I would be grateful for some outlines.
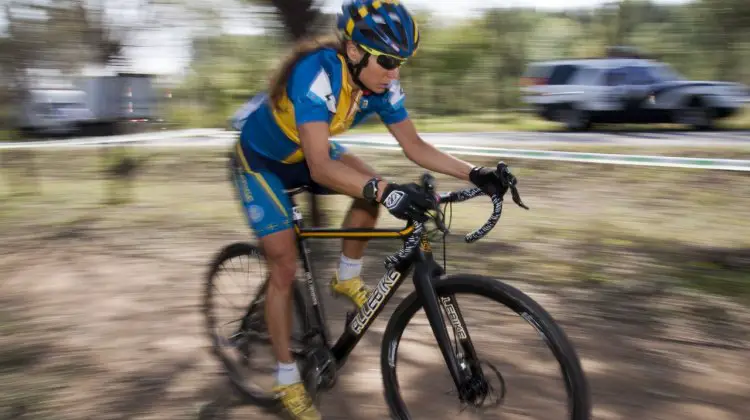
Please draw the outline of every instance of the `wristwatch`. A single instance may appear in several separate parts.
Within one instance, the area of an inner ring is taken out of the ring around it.
[[[381,179],[378,177],[374,177],[368,181],[363,188],[362,192],[364,199],[373,204],[377,204],[378,187],[378,183]]]

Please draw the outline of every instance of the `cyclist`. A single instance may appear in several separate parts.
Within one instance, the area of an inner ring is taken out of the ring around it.
[[[399,83],[399,68],[416,52],[420,39],[417,23],[403,4],[395,0],[354,0],[344,4],[337,25],[340,35],[334,38],[303,41],[281,65],[272,80],[268,94],[257,95],[232,116],[232,123],[241,133],[232,158],[235,185],[250,225],[258,237],[269,267],[270,281],[266,296],[266,319],[277,364],[275,391],[289,414],[298,419],[316,419],[321,418],[304,389],[297,366],[289,350],[292,315],[291,297],[298,259],[290,201],[283,190],[305,186],[317,194],[339,193],[355,198],[343,222],[347,228],[371,228],[375,226],[381,203],[394,216],[401,219],[421,216],[430,205],[431,197],[420,191],[415,183],[400,184],[388,182],[366,163],[329,138],[344,131],[376,113],[401,146],[407,158],[423,168],[471,182],[489,192],[501,184],[494,168],[477,167],[442,152],[420,139],[404,105],[404,94]],[[362,240],[344,239],[339,265],[331,281],[333,291],[350,299],[359,308],[366,302],[370,290],[361,281],[362,258],[367,242]]]

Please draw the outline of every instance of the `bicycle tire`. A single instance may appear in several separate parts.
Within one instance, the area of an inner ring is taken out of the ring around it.
[[[274,394],[249,388],[240,378],[241,374],[237,370],[235,365],[222,354],[221,349],[222,345],[215,333],[216,321],[213,313],[214,279],[225,261],[245,255],[265,259],[261,250],[253,244],[242,242],[237,242],[226,246],[214,256],[210,264],[205,284],[203,299],[203,311],[206,324],[207,334],[211,343],[212,353],[223,365],[232,386],[239,394],[243,401],[259,406],[269,408],[277,407],[278,401]],[[299,317],[304,323],[304,328],[307,329],[306,309],[304,298],[296,283],[294,289],[294,309]]]
[[[544,338],[559,364],[565,380],[569,410],[571,420],[590,420],[591,408],[589,389],[580,361],[572,344],[562,329],[547,311],[527,295],[516,288],[490,277],[464,274],[458,274],[443,278],[434,282],[438,297],[453,294],[475,294],[495,301],[511,309],[518,314],[527,313],[534,322],[537,330]],[[381,366],[385,398],[392,417],[399,420],[407,420],[412,418],[401,395],[396,372],[398,347],[404,330],[416,312],[422,308],[416,293],[412,292],[397,307],[388,323],[383,337],[381,351]]]

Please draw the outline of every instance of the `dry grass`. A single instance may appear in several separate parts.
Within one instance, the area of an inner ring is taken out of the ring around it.
[[[633,280],[681,279],[684,283],[739,297],[749,297],[750,289],[741,280],[750,268],[745,256],[750,253],[750,222],[745,215],[750,202],[750,186],[744,173],[667,168],[650,168],[519,160],[507,160],[521,181],[521,193],[533,210],[526,212],[509,202],[498,228],[479,246],[488,251],[484,268],[462,256],[472,254],[472,246],[461,243],[459,236],[479,226],[490,211],[483,199],[453,206],[450,251],[456,265],[496,273],[498,269],[507,276],[522,279],[565,281],[596,280],[624,281]],[[28,234],[38,226],[53,228],[96,219],[98,228],[149,226],[158,229],[215,229],[236,231],[245,228],[224,170],[224,151],[192,150],[188,151],[134,151],[132,156],[144,162],[133,183],[131,204],[120,206],[104,206],[110,184],[99,175],[103,158],[93,152],[46,152],[35,154],[40,176],[41,194],[2,199],[0,213],[7,232]],[[416,180],[422,171],[396,153],[361,151],[362,155],[388,177],[402,181]],[[324,201],[334,224],[341,220],[350,200],[345,197],[326,197]],[[438,174],[439,184],[442,190],[462,187],[461,183]],[[380,224],[393,227],[401,223],[386,214]],[[480,158],[477,163],[491,165],[495,160]],[[492,253],[493,245],[502,251]],[[676,150],[662,150],[666,155]]]
[[[448,239],[448,271],[482,273],[503,278],[538,299],[561,322],[579,350],[593,387],[596,418],[748,419],[746,397],[750,391],[746,360],[749,332],[750,223],[746,216],[750,200],[750,189],[744,173],[508,160],[530,211],[525,211],[508,202],[501,223],[486,239],[471,245],[462,243],[461,235],[480,225],[489,213],[488,201],[480,199],[453,206],[452,234]],[[0,356],[0,383],[12,391],[0,393],[0,418],[67,419],[197,419],[199,407],[228,394],[216,377],[217,363],[206,353],[199,303],[206,263],[223,244],[251,239],[227,181],[223,151],[203,150],[135,151],[132,156],[143,161],[133,186],[131,203],[107,207],[107,184],[100,175],[102,159],[93,151],[35,153],[41,193],[17,196],[4,180],[0,181]],[[385,416],[378,375],[357,376],[376,366],[382,320],[343,372],[342,383],[326,397],[328,418],[380,419]],[[413,181],[423,172],[398,155],[361,151],[362,155],[390,180]],[[397,249],[397,242],[372,243],[365,271],[372,280],[382,269],[382,256]],[[315,262],[327,272],[333,267],[339,241],[314,242]],[[210,419],[271,418],[251,407],[238,407]],[[328,196],[324,201],[334,224],[340,221],[349,199]],[[466,184],[438,175],[440,190],[458,188]],[[332,321],[340,327],[343,315],[342,307],[329,306]],[[397,226],[401,223],[384,214],[381,226]],[[418,377],[410,388],[426,382]],[[488,158],[475,163],[492,164]]]

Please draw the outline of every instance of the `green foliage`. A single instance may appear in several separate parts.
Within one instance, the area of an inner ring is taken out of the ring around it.
[[[401,76],[411,114],[418,118],[434,116],[498,113],[523,106],[519,97],[519,80],[529,62],[561,58],[603,56],[608,45],[629,45],[671,65],[688,78],[728,80],[750,83],[750,11],[745,0],[699,0],[683,5],[663,5],[641,0],[623,0],[617,3],[592,10],[556,13],[510,8],[492,10],[477,18],[450,27],[427,14],[418,15],[423,40],[417,55],[402,68]],[[227,118],[239,104],[253,94],[266,88],[268,77],[287,47],[275,32],[267,36],[237,36],[223,35],[195,40],[191,73],[177,93],[186,101],[176,101],[172,114],[186,125],[223,126]]]

